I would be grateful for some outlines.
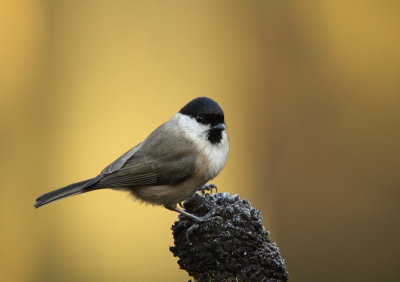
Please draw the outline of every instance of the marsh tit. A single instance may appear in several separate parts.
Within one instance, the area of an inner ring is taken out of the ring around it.
[[[196,221],[202,221],[201,217],[195,216],[177,208],[177,204],[186,199],[202,188],[206,189],[216,187],[204,185],[218,175],[225,165],[229,151],[229,143],[226,130],[223,111],[215,101],[206,97],[200,97],[191,101],[170,119],[155,130],[142,142],[128,151],[108,166],[96,177],[66,186],[38,197],[34,206],[36,208],[57,200],[95,190],[107,188],[118,190],[127,191],[141,201],[155,205],[162,205],[169,209],[180,213]]]

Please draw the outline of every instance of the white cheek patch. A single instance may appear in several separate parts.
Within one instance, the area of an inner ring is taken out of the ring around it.
[[[195,119],[188,116],[178,113],[173,117],[178,119],[178,122],[179,128],[183,130],[186,136],[197,144],[197,143],[202,142],[200,143],[207,141],[207,133],[210,128],[209,126],[203,125],[198,123]]]
[[[208,159],[210,164],[208,168],[211,179],[218,175],[225,165],[229,151],[229,143],[226,131],[222,131],[222,137],[221,142],[216,144],[212,144],[208,139],[208,132],[211,126],[200,124],[193,119],[188,116],[177,113],[173,118],[177,119],[179,127],[183,130],[186,136],[195,143],[201,153],[202,151]]]

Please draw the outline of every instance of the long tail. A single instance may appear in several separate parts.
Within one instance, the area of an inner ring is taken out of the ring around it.
[[[34,208],[37,208],[46,204],[68,197],[84,193],[95,189],[85,189],[92,184],[97,183],[96,178],[92,178],[92,179],[85,180],[80,182],[71,184],[62,188],[58,189],[42,195],[37,198],[35,203]]]

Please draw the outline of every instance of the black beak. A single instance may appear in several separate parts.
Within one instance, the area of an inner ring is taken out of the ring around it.
[[[222,131],[226,129],[225,125],[221,123],[219,123],[211,128],[213,129],[211,130],[216,131]]]

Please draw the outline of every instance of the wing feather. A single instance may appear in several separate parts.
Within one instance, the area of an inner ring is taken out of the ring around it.
[[[96,187],[101,188],[131,187],[136,186],[148,186],[170,184],[175,184],[185,180],[194,173],[195,165],[191,157],[182,157],[180,151],[180,155],[178,158],[174,158],[174,156],[170,155],[157,158],[147,158],[141,155],[134,155],[122,165],[119,169],[107,174],[103,175],[102,179],[96,184]],[[169,158],[175,161],[168,161]]]
[[[103,170],[100,174],[101,178],[95,185],[99,188],[110,188],[160,185],[171,184],[175,184],[183,181],[192,175],[195,171],[197,156],[195,146],[190,140],[182,137],[175,124],[169,121],[158,128],[158,133],[153,132],[147,139],[127,152]]]

